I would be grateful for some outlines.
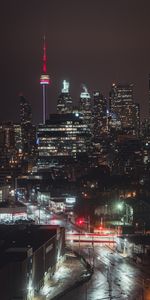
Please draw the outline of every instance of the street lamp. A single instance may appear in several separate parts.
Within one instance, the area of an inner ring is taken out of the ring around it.
[[[123,210],[123,203],[121,202],[117,204],[117,207],[119,212]]]
[[[90,232],[90,216],[88,216],[88,222],[87,220],[88,228],[89,234]]]
[[[120,212],[124,211],[123,210],[123,202],[120,202],[116,204],[118,205],[116,206],[118,211],[117,211],[119,215],[120,218]],[[119,224],[120,226],[119,221],[117,216],[117,221],[118,219],[117,224],[118,222],[117,231],[119,235]]]
[[[38,216],[39,222],[38,222],[40,225],[41,217],[41,205],[39,203],[38,207],[39,211],[39,218]]]

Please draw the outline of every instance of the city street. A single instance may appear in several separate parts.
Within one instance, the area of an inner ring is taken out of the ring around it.
[[[150,299],[150,290],[149,285],[150,273],[148,269],[144,270],[141,266],[134,263],[130,260],[126,258],[122,255],[116,252],[114,244],[107,243],[84,243],[79,240],[78,242],[74,242],[71,240],[67,242],[67,246],[76,251],[86,258],[87,261],[92,265],[94,269],[94,273],[91,279],[87,282],[68,293],[64,296],[61,296],[61,300],[78,300],[76,299],[85,300],[105,300],[118,299],[122,300],[129,299],[146,300]],[[79,232],[79,228],[74,225],[64,218],[64,215],[51,214],[43,209],[40,211],[36,210],[36,215],[38,216],[40,212],[40,223],[48,223],[46,224],[65,226],[66,228],[66,232]]]
[[[74,300],[78,299],[83,300],[91,300],[114,299],[149,299],[150,294],[146,297],[148,293],[144,283],[148,279],[148,275],[145,274],[140,268],[133,264],[128,262],[125,258],[111,250],[107,245],[95,245],[92,247],[86,244],[80,244],[80,250],[78,245],[72,245],[72,249],[73,248],[79,251],[83,255],[84,255],[89,262],[94,265],[94,273],[90,281],[81,286],[76,289],[76,292],[71,292],[63,298],[60,299],[64,300],[68,300],[70,299]],[[145,293],[145,298],[143,297]]]

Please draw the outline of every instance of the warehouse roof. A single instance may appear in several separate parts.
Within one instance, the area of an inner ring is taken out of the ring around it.
[[[0,225],[0,266],[1,266],[11,261],[17,261],[24,260],[29,254],[29,250],[31,254],[31,248],[33,252],[35,251],[52,238],[56,235],[58,226],[42,225],[24,225],[20,224],[22,225]]]

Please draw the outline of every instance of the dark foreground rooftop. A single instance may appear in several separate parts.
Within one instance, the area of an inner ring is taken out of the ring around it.
[[[33,252],[49,240],[56,235],[58,226],[51,226],[49,225],[45,226],[41,225],[24,225],[20,224],[22,225],[0,225],[0,267],[8,262],[13,261],[17,261],[25,259],[27,256],[28,250],[32,248]]]

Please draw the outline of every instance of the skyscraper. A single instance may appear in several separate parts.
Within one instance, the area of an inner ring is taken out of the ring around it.
[[[32,111],[30,103],[27,101],[25,97],[21,95],[20,98],[20,118],[22,137],[22,145],[24,158],[30,154],[35,150],[33,150],[35,147],[35,128],[32,124]]]
[[[84,122],[90,126],[92,122],[92,118],[91,101],[91,97],[86,86],[84,85],[82,85],[83,90],[80,95],[79,105],[79,109],[83,116]]]
[[[96,138],[100,137],[100,135],[106,132],[107,128],[107,103],[106,98],[99,92],[101,91],[94,91],[93,94],[93,129],[94,137]]]
[[[30,103],[26,99],[23,95],[20,95],[20,119],[21,125],[24,125],[31,124],[32,116],[32,112]]]
[[[119,85],[113,84],[112,87],[110,94],[110,111],[115,114],[117,119],[121,122],[121,127],[124,129],[126,129],[135,130],[136,128],[137,119],[136,121],[137,114],[137,110],[138,106],[134,103],[133,98],[133,84]]]
[[[48,74],[47,73],[47,63],[46,48],[45,37],[44,35],[43,51],[43,59],[42,70],[42,74],[40,78],[40,84],[42,85],[42,89],[43,111],[43,124],[45,124],[46,116],[47,118],[46,103],[46,95],[47,85],[51,84],[50,83],[50,78]]]
[[[49,120],[46,120],[46,125],[40,124],[37,129],[38,145],[38,167],[42,167],[45,168],[49,167],[52,162],[57,161],[63,161],[71,159],[69,158],[76,159],[80,155],[88,153],[89,147],[89,141],[90,133],[87,124],[84,123],[82,118],[80,118],[80,114],[71,113],[63,114],[50,114]]]
[[[4,166],[9,165],[9,163],[11,160],[15,152],[14,134],[14,130],[13,125],[11,122],[9,123],[0,124],[0,168],[1,166],[6,167]]]
[[[63,87],[61,91],[61,93],[58,99],[57,108],[57,112],[60,113],[71,113],[72,111],[72,99],[69,93],[69,82],[65,80],[63,82]]]

